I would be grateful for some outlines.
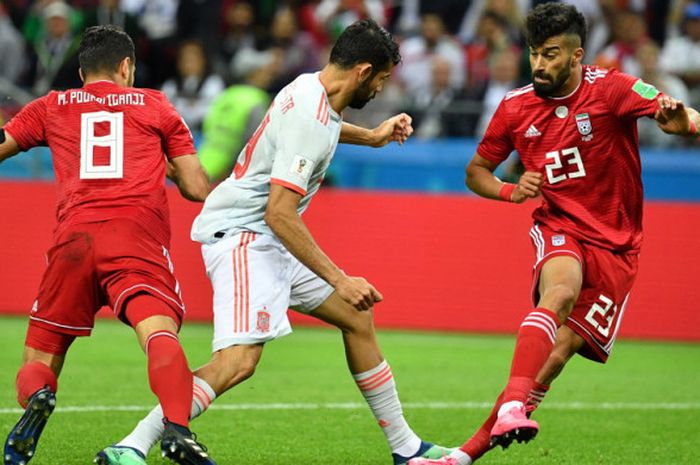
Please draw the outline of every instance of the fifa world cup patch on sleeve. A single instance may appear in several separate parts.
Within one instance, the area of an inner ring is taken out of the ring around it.
[[[650,100],[655,98],[660,92],[652,85],[645,82],[641,79],[638,79],[632,87],[632,90],[643,98]]]
[[[293,162],[290,168],[289,173],[305,181],[308,181],[310,177],[312,172],[313,164],[311,160],[307,158],[298,155],[294,157]]]

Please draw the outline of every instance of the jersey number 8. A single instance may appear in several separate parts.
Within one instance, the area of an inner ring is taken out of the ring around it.
[[[85,113],[81,114],[81,138],[80,179],[121,179],[123,175],[124,155],[124,132],[123,112],[113,113],[104,111]],[[96,148],[106,149],[109,154],[109,163],[95,165],[95,154]],[[101,135],[96,135],[96,128],[100,129]]]

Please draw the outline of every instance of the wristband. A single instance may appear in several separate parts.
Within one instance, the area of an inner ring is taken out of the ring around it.
[[[688,135],[691,136],[697,136],[698,134],[698,129],[695,123],[691,118],[689,121],[689,125],[690,124]]]
[[[503,200],[508,202],[512,202],[512,194],[516,187],[516,184],[510,183],[503,183],[497,195]]]

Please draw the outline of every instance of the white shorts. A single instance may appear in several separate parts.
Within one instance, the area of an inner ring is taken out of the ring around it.
[[[205,266],[213,288],[214,333],[213,350],[217,351],[233,345],[246,345],[262,343],[289,334],[292,330],[286,312],[290,308],[303,313],[309,313],[320,306],[335,289],[300,262],[274,236],[245,232],[201,246]]]

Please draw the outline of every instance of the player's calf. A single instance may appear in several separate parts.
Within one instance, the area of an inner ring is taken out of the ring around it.
[[[26,465],[34,456],[39,439],[48,420],[55,407],[56,403],[55,393],[47,386],[32,394],[30,398],[24,413],[18,422],[10,432],[5,443],[4,450],[4,465]]]

